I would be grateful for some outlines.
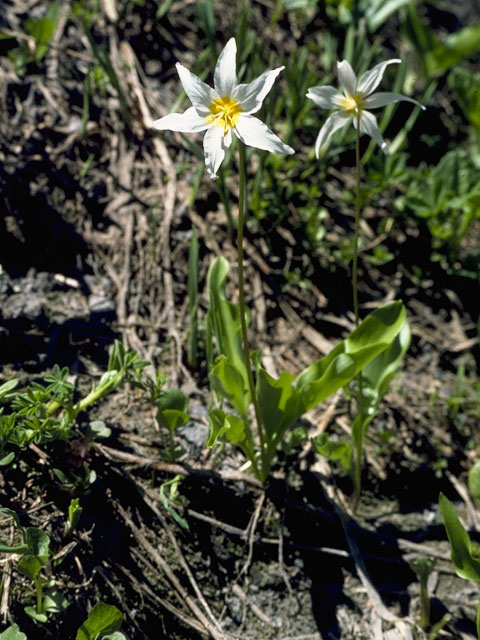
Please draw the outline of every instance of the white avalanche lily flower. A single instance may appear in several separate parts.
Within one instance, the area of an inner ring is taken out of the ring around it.
[[[392,92],[381,92],[373,93],[381,81],[385,70],[388,65],[395,63],[401,63],[401,59],[390,59],[379,64],[362,74],[358,80],[351,66],[347,61],[337,62],[338,78],[343,91],[343,95],[334,86],[318,86],[308,89],[307,96],[322,108],[336,110],[327,119],[320,131],[315,144],[315,152],[318,159],[321,148],[337,130],[343,127],[353,118],[353,123],[356,128],[358,119],[360,132],[365,133],[375,140],[384,152],[387,152],[387,146],[378,127],[376,117],[366,109],[382,107],[390,103],[401,101],[407,101],[426,109],[420,103],[404,95]]]
[[[154,121],[152,125],[156,130],[169,130],[187,133],[206,131],[204,139],[205,164],[210,177],[215,180],[217,171],[232,141],[232,132],[246,145],[276,153],[291,154],[295,151],[283,142],[260,120],[252,115],[260,109],[263,101],[283,67],[265,72],[255,80],[247,84],[238,84],[236,74],[236,39],[230,38],[219,57],[214,72],[214,88],[210,87],[178,62],[176,66],[182,85],[193,106],[187,109],[183,114],[173,113]]]

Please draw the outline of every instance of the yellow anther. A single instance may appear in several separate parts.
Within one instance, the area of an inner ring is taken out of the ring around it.
[[[231,127],[235,127],[238,120],[239,114],[243,111],[240,105],[236,100],[226,96],[213,100],[209,107],[210,113],[206,119],[206,124],[214,123],[214,125],[224,129],[224,135],[226,135]]]
[[[362,111],[362,107],[361,104],[364,97],[361,93],[357,94],[347,94],[340,102],[340,109],[341,109],[349,113],[358,113]]]

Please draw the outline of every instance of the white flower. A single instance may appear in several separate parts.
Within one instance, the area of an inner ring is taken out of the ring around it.
[[[381,81],[386,67],[390,64],[402,62],[398,59],[392,59],[383,62],[362,74],[358,80],[351,66],[347,61],[337,62],[338,78],[344,94],[340,93],[337,89],[331,86],[319,86],[308,89],[307,96],[322,108],[337,110],[327,118],[320,131],[315,144],[315,152],[318,159],[321,148],[337,130],[343,127],[353,118],[353,123],[356,128],[358,119],[361,133],[365,133],[375,140],[384,152],[388,151],[387,146],[378,127],[376,117],[366,109],[381,107],[399,101],[409,101],[425,110],[421,104],[410,98],[397,93],[389,92],[383,92],[373,93]]]
[[[230,38],[219,57],[214,72],[214,88],[210,87],[178,62],[176,66],[182,85],[193,106],[189,108],[182,114],[173,113],[153,122],[153,127],[158,130],[169,130],[187,133],[206,131],[204,138],[204,147],[206,168],[211,178],[217,178],[216,173],[232,141],[232,132],[246,145],[276,153],[291,154],[295,151],[283,142],[261,121],[252,115],[260,109],[263,101],[283,67],[265,72],[255,80],[247,84],[238,84],[236,74],[236,39]]]

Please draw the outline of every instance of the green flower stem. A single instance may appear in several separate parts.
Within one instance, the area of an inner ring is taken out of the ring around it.
[[[358,252],[360,232],[361,197],[360,190],[360,174],[361,170],[360,161],[360,112],[356,113],[356,146],[355,153],[356,175],[355,212],[355,224],[354,241],[352,265],[352,277],[353,301],[355,320],[355,326],[358,327],[360,323],[359,313],[358,292]],[[353,508],[356,512],[361,491],[361,475],[363,451],[363,437],[358,444],[355,451],[354,470],[354,491]],[[363,398],[362,377],[361,372],[358,375],[358,392],[357,411],[360,417],[360,429],[362,429],[363,417]]]
[[[426,630],[430,624],[430,599],[428,593],[427,580],[428,582],[428,576],[423,577],[425,578],[420,577],[419,581],[420,585],[420,618],[419,625],[421,629]]]
[[[37,575],[34,580],[36,592],[36,614],[44,614],[43,605],[43,589],[41,577]]]
[[[239,180],[240,184],[239,193],[239,210],[237,230],[238,274],[240,316],[245,363],[251,397],[254,408],[260,441],[261,455],[261,480],[264,481],[267,473],[268,465],[266,459],[266,441],[253,378],[248,341],[244,289],[243,252],[243,235],[246,210],[246,174],[245,145],[239,140]],[[247,435],[253,444],[253,438],[251,432]]]
[[[357,328],[360,322],[359,317],[358,292],[358,251],[360,231],[360,210],[361,206],[360,197],[360,133],[359,129],[360,123],[360,118],[358,113],[357,115],[356,140],[356,151],[355,155],[356,171],[355,215],[355,224],[354,241],[352,265],[353,304],[354,306],[355,324]]]

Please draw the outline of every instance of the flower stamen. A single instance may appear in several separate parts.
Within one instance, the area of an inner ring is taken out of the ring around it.
[[[341,99],[340,104],[340,108],[350,114],[358,113],[362,111],[362,107],[361,104],[364,97],[363,94],[359,93],[353,95],[348,93],[346,96]]]
[[[229,130],[236,125],[239,115],[242,111],[242,108],[238,101],[228,96],[214,99],[209,106],[210,114],[206,118],[205,122],[208,124],[212,123],[216,126],[224,129],[224,135],[226,136]]]

